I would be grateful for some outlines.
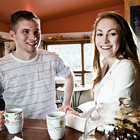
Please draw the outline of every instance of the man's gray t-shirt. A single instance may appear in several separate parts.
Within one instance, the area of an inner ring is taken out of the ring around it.
[[[38,48],[36,57],[29,61],[23,61],[16,58],[12,54],[9,54],[2,58],[0,58],[0,94],[3,94],[7,109],[8,108],[23,108],[24,112],[24,117],[26,118],[30,118],[45,119],[47,113],[57,110],[57,108],[55,102],[56,95],[55,86],[55,75],[59,75],[65,78],[70,74],[70,67],[56,54],[40,49],[39,50]]]

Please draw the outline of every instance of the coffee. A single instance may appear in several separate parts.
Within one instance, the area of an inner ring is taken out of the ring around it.
[[[18,113],[20,111],[6,111],[6,113]]]
[[[58,116],[48,116],[51,117],[60,117]]]

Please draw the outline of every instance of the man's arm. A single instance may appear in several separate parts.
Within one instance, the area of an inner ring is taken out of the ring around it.
[[[69,75],[65,80],[64,93],[64,100],[63,104],[65,105],[69,105],[70,106],[72,94],[73,94],[74,84],[74,75],[72,71],[71,70]]]
[[[1,131],[6,128],[4,124],[5,123],[5,119],[3,113],[4,115],[5,106],[5,102],[2,95],[0,95],[0,131]]]
[[[0,111],[0,131],[1,131],[6,128],[4,124],[5,123],[4,114],[3,116],[4,112],[5,111]]]

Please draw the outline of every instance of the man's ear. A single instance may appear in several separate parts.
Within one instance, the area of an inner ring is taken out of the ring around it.
[[[11,30],[10,30],[9,34],[11,39],[14,40],[15,38],[15,32]]]

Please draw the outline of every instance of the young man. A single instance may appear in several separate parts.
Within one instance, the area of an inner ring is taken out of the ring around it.
[[[74,82],[74,78],[73,73],[70,68],[59,56],[55,54],[38,48],[41,38],[40,21],[38,17],[32,13],[28,11],[18,11],[11,15],[10,19],[10,23],[11,27],[10,34],[11,39],[15,42],[16,47],[16,51],[13,52],[0,59],[0,94],[2,94],[4,98],[7,108],[23,108],[24,112],[24,117],[27,118],[45,119],[47,113],[57,110],[55,102],[56,95],[55,90],[55,76],[57,75],[61,76],[65,78],[65,90],[64,105],[70,105],[71,97],[73,92]],[[3,111],[0,111],[0,130],[4,129],[3,128],[4,119],[2,115]]]

